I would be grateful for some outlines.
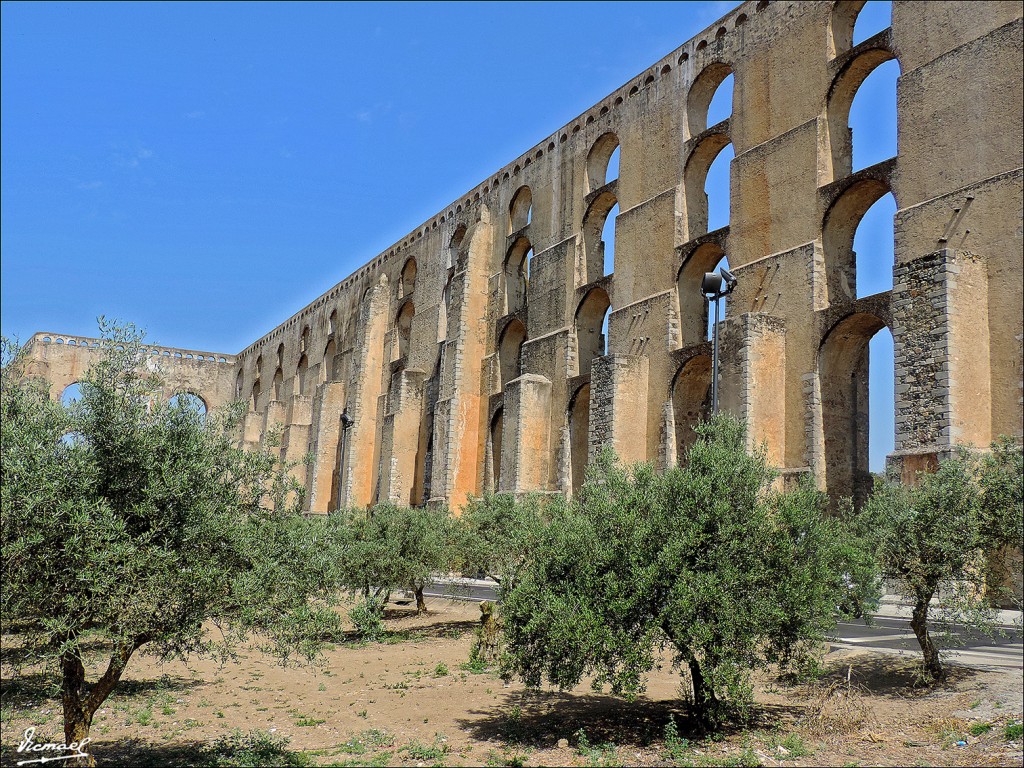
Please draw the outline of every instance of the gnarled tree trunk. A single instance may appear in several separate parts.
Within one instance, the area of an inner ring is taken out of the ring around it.
[[[938,650],[931,639],[927,624],[929,604],[935,591],[929,589],[928,591],[917,591],[910,624],[922,649],[925,669],[934,681],[941,682],[946,679],[946,672],[941,663]]]
[[[481,624],[477,654],[479,659],[486,662],[492,662],[497,659],[500,630],[500,624],[495,614],[495,604],[489,601],[485,601],[480,604],[481,614]]]
[[[86,683],[84,666],[79,649],[74,648],[61,656],[62,683],[62,700],[64,719],[65,744],[81,744],[84,739],[88,739],[94,715],[99,706],[107,699],[120,679],[131,656],[147,639],[138,637],[134,642],[116,648],[109,661],[107,669],[97,682],[91,685]],[[61,762],[68,766],[96,766],[95,760],[86,744],[80,751],[87,753],[86,756]]]

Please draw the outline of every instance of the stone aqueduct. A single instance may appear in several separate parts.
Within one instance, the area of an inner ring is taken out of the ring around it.
[[[784,477],[809,472],[832,493],[862,495],[867,487],[867,341],[885,326],[894,336],[896,381],[895,464],[908,473],[931,464],[957,441],[985,445],[998,434],[1022,435],[1022,8],[1020,2],[893,2],[891,27],[854,46],[851,32],[863,2],[779,2],[746,2],[490,177],[236,356],[155,347],[170,390],[198,392],[212,408],[237,397],[250,402],[242,440],[258,445],[277,424],[283,427],[282,453],[292,461],[312,452],[314,463],[299,468],[311,513],[388,499],[403,503],[447,502],[455,507],[484,490],[572,493],[595,450],[610,444],[622,459],[669,466],[683,459],[694,423],[708,411],[711,370],[700,278],[726,254],[739,282],[722,327],[722,406],[746,419]],[[853,173],[848,113],[857,88],[877,65],[897,61],[898,155]],[[892,290],[858,299],[853,234],[866,209],[890,191],[897,202]],[[91,340],[37,333],[29,344],[36,372],[49,378],[56,397],[98,353]],[[709,232],[704,180],[715,156],[731,143],[730,225]],[[734,75],[732,118],[707,126],[711,96],[729,73]],[[616,204],[614,271],[605,275],[602,230]],[[619,178],[607,178],[608,158],[619,147]],[[344,408],[355,423],[343,434],[340,418]]]

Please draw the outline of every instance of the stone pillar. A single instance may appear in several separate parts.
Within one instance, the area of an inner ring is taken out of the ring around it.
[[[420,444],[419,433],[422,415],[425,375],[423,371],[403,370],[394,374],[388,396],[382,430],[381,461],[382,471],[381,484],[381,496],[396,504],[405,505],[411,504],[417,468],[418,449]]]
[[[293,477],[304,486],[306,485],[308,468],[302,459],[309,453],[309,448],[312,414],[312,398],[300,395],[294,395],[289,402],[287,423],[282,436],[282,456],[285,463],[294,465],[290,471]]]
[[[944,249],[895,266],[892,302],[895,378],[895,449],[893,459],[900,468],[909,458],[910,464],[924,468],[952,444],[952,436],[949,295],[948,278],[953,274],[953,252]]]
[[[628,464],[647,460],[647,414],[649,361],[646,357],[613,354],[594,358],[591,375],[588,458],[592,461],[604,445],[610,445],[621,462]]]
[[[747,422],[748,428],[748,448],[765,444],[769,463],[778,467],[785,465],[785,431],[786,421],[785,382],[786,366],[785,325],[781,318],[761,313],[745,313],[719,324],[720,349],[719,353],[720,381],[719,401],[720,409],[728,411]]]
[[[307,484],[308,494],[308,508],[311,513],[325,514],[331,509],[332,495],[338,470],[340,430],[340,415],[344,406],[344,384],[340,382],[329,382],[320,387],[312,405],[314,417],[311,430],[310,450],[313,456],[313,464],[310,469],[310,478]]]
[[[548,490],[552,452],[550,441],[550,415],[552,383],[545,377],[533,374],[526,374],[506,384],[504,392],[504,421],[501,452],[500,492],[522,493]]]

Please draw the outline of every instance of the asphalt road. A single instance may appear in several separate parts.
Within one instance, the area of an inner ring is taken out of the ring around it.
[[[890,654],[920,654],[920,648],[905,616],[893,615],[901,612],[899,606],[883,606],[881,614],[875,616],[870,626],[863,620],[840,622],[837,627],[837,636],[831,644],[835,648],[863,649]],[[949,661],[970,666],[1024,668],[1024,649],[1020,628],[1005,624],[1000,627],[1003,636],[992,639],[982,635],[962,632],[954,634]],[[427,597],[441,597],[479,602],[485,600],[495,600],[497,595],[496,585],[474,580],[437,581],[424,591]]]

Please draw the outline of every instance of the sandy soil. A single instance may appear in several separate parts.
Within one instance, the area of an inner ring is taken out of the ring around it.
[[[1020,721],[1022,681],[1021,670],[982,671],[955,667],[949,685],[934,689],[916,687],[912,659],[836,650],[825,658],[827,674],[812,683],[792,687],[770,677],[759,681],[755,721],[711,738],[694,729],[680,695],[680,677],[668,668],[652,675],[646,696],[633,704],[591,692],[585,685],[569,693],[527,691],[519,684],[506,685],[491,672],[476,673],[465,667],[479,613],[477,605],[433,600],[425,617],[394,605],[387,616],[395,642],[339,645],[328,652],[323,667],[282,666],[254,651],[224,665],[209,660],[161,664],[142,655],[133,660],[120,687],[98,712],[93,727],[94,751],[101,765],[192,765],[207,745],[235,729],[264,730],[289,739],[289,749],[307,751],[313,765],[486,765],[521,760],[528,765],[608,765],[733,764],[754,759],[766,765],[1022,765],[1022,742],[1005,739],[1005,724]],[[0,765],[13,765],[20,756],[14,750],[26,727],[36,726],[38,740],[63,741],[59,699],[48,694],[40,678],[12,679],[4,672]],[[667,755],[663,728],[673,715],[688,749]],[[578,732],[582,729],[591,748],[578,748]]]

